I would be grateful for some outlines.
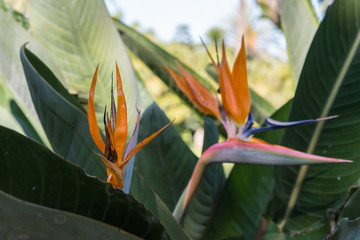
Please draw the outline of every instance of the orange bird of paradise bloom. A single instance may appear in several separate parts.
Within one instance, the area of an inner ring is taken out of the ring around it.
[[[118,67],[117,63],[116,66],[117,103],[117,109],[116,109],[113,92],[111,88],[111,103],[110,118],[105,108],[104,114],[105,136],[106,137],[105,144],[102,138],[96,121],[94,100],[96,81],[97,83],[98,65],[94,74],[89,94],[88,105],[88,121],[91,135],[93,140],[103,155],[98,154],[106,166],[108,178],[106,181],[110,183],[116,188],[122,189],[124,187],[123,176],[124,168],[126,165],[136,153],[144,147],[161,132],[173,122],[173,121],[168,124],[139,143],[131,149],[134,143],[138,133],[140,112],[138,112],[135,129],[126,149],[125,148],[128,128],[127,119],[127,110],[124,93],[123,92],[121,79]]]
[[[337,117],[335,116],[291,122],[280,122],[270,118],[266,118],[266,127],[253,128],[254,118],[250,111],[250,93],[247,78],[246,58],[245,45],[243,36],[241,48],[237,56],[231,72],[226,56],[224,41],[222,44],[222,59],[220,65],[217,65],[206,47],[205,47],[213,65],[217,71],[219,84],[220,96],[212,93],[178,63],[176,63],[181,73],[181,76],[166,66],[165,67],[171,75],[179,88],[201,112],[211,115],[220,120],[224,127],[227,133],[227,140],[214,145],[205,151],[200,158],[195,168],[188,185],[183,207],[187,205],[195,191],[199,183],[206,165],[210,162],[235,162],[234,158],[243,156],[249,152],[254,155],[256,152],[256,157],[251,159],[242,160],[242,162],[257,164],[274,165],[292,165],[337,162],[350,162],[350,161],[319,156],[294,150],[286,147],[270,144],[258,139],[252,137],[255,133],[268,130],[283,128],[312,123]],[[271,161],[267,158],[268,154],[274,154],[277,156],[276,160]]]

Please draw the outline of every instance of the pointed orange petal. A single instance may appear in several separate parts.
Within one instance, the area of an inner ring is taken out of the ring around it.
[[[98,65],[94,74],[89,94],[88,105],[88,112],[87,112],[90,131],[91,137],[92,135],[93,140],[101,152],[104,154],[105,150],[105,145],[101,137],[99,129],[97,123],[95,113],[94,98],[96,82],[97,82]]]
[[[246,103],[249,99],[246,95],[244,99],[240,92],[239,93],[232,75],[226,58],[225,47],[224,42],[222,48],[223,53],[222,60],[220,68],[219,81],[222,103],[227,114],[231,116],[239,125],[244,124],[249,113],[249,109],[244,107],[247,104],[244,104],[243,101]]]
[[[213,95],[200,83],[190,74],[183,69],[179,63],[178,65],[181,71],[187,74],[187,79],[183,78],[178,74],[174,72],[169,68],[165,64],[165,67],[172,77],[179,88],[197,108],[203,113],[212,115],[218,118],[219,114],[218,104],[214,95]],[[200,92],[198,90],[194,85],[194,82],[198,83],[203,90],[207,91],[204,98],[208,98],[208,102],[205,101],[203,96],[200,96]]]
[[[247,117],[250,110],[250,93],[248,85],[247,76],[246,55],[245,45],[244,40],[244,35],[242,38],[242,43],[240,51],[237,56],[237,57],[233,66],[233,73],[232,71],[234,81],[235,91],[241,99],[240,103],[240,107],[243,111],[244,116],[243,114],[242,118],[246,118]]]
[[[108,176],[107,182],[112,184],[115,187],[121,189],[123,188],[123,173],[121,168],[120,168],[115,164],[107,160],[102,156],[98,154],[98,155],[102,160],[105,165],[106,165]]]
[[[181,76],[173,71],[165,65],[165,67],[170,74],[173,78],[178,87],[187,97],[200,111],[207,114],[212,114],[208,110],[201,105],[194,93],[185,79]]]
[[[195,97],[193,93],[183,77],[182,77],[178,74],[170,69],[166,64],[165,67],[167,71],[168,71],[174,80],[179,89],[187,96],[189,100],[195,104],[194,102],[196,98]]]
[[[172,121],[159,130],[148,137],[146,138],[135,146],[129,153],[125,158],[123,162],[118,166],[121,168],[123,168],[132,157],[140,150],[144,147],[154,138],[166,128],[175,121],[173,119]]]
[[[194,77],[188,72],[178,63],[177,62],[178,67],[180,70],[182,75],[183,75],[187,85],[193,94],[195,101],[193,102],[199,110],[207,114],[213,115],[217,118],[221,117],[220,116],[220,113],[218,103],[215,95],[213,94]]]
[[[125,99],[122,87],[121,77],[119,71],[117,63],[116,65],[116,73],[117,95],[117,109],[116,122],[114,132],[114,146],[116,150],[118,158],[120,160],[122,156],[125,148],[125,146],[127,135],[127,111]]]

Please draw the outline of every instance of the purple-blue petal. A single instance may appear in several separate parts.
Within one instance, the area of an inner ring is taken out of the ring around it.
[[[246,126],[243,133],[243,137],[248,137],[253,135],[256,133],[264,131],[278,129],[291,127],[299,125],[303,125],[317,122],[332,119],[338,117],[336,114],[335,116],[325,117],[324,118],[310,119],[297,121],[287,122],[281,122],[268,117],[265,121],[266,125],[266,126],[258,128],[251,128],[247,130]],[[248,124],[247,122],[245,126],[249,125]]]

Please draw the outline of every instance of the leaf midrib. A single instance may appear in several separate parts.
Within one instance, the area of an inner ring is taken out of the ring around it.
[[[320,116],[320,118],[326,117],[329,113],[332,106],[334,102],[348,70],[355,55],[356,51],[359,46],[360,40],[360,30],[359,30],[356,35],[355,41],[354,42],[344,63],[343,67],[342,67],[340,72],[336,79],[333,89],[331,91],[327,101],[323,110]],[[313,153],[321,133],[321,131],[324,125],[325,121],[321,121],[317,123],[315,130],[310,142],[309,146],[307,150],[308,153]]]

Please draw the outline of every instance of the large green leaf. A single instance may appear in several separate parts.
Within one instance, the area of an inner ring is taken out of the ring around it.
[[[190,73],[195,77],[212,92],[217,92],[218,85],[212,78],[206,79],[202,77],[175,57],[133,29],[116,20],[114,20],[115,25],[118,29],[126,45],[139,59],[145,63],[152,72],[156,75],[186,103],[190,106],[194,106],[183,93],[179,90],[171,76],[164,66],[166,65],[176,71],[178,68],[176,62],[178,62]],[[255,92],[250,89],[252,104],[252,111],[255,117],[255,120],[262,123],[265,117],[270,115],[274,110],[273,106]],[[191,108],[197,111],[199,111],[193,107]]]
[[[131,240],[140,239],[133,235],[106,224],[78,215],[54,209],[44,207],[39,205],[33,204],[20,200],[0,191],[0,230],[0,239],[31,239],[46,240],[50,239],[57,240],[70,239],[68,240],[109,239],[127,239]]]
[[[118,62],[123,84],[128,111],[129,132],[132,132],[136,118],[136,108],[140,108],[135,76],[124,46],[110,17],[107,12],[103,1],[88,1],[84,0],[76,1],[67,0],[63,1],[51,0],[28,0],[28,12],[32,35],[49,50],[49,54],[60,69],[64,77],[68,89],[75,92],[83,99],[87,99],[91,81],[93,75],[97,64],[100,64],[99,77],[95,99],[95,101],[99,106],[97,109],[99,114],[103,113],[105,104],[110,102],[110,94],[111,74],[115,67],[115,61]]]
[[[302,0],[292,1],[282,0],[280,3],[280,8],[281,26],[285,34],[287,42],[287,46],[289,58],[294,76],[296,82],[298,82],[305,59],[307,53],[311,43],[319,24],[319,20],[318,20],[310,0]]]
[[[180,135],[177,132],[174,126],[169,126],[158,136],[153,140],[143,149],[136,154],[135,168],[146,180],[149,185],[168,207],[171,210],[173,210],[190,177],[196,162],[196,157],[182,140]],[[170,122],[163,111],[154,103],[147,108],[142,117],[140,123],[140,129],[137,141],[141,141]],[[134,193],[142,194],[139,190],[131,189],[130,191],[136,199],[140,197]]]
[[[280,167],[276,169],[276,198],[272,206],[278,210],[274,217],[278,222],[281,229],[292,234],[306,232],[324,225],[327,221],[326,212],[328,208],[337,208],[341,205],[347,194],[347,190],[350,185],[358,183],[360,176],[360,163],[358,146],[360,141],[360,111],[357,105],[360,100],[360,5],[358,0],[335,1],[332,6],[328,8],[327,13],[316,34],[306,59],[290,114],[290,120],[299,120],[334,115],[340,115],[335,119],[311,125],[301,126],[286,130],[283,141],[285,145],[299,150],[321,155],[354,160],[353,164],[343,164],[302,167]]]
[[[138,171],[134,170],[134,175],[133,173],[132,182],[131,193],[140,203],[144,204],[145,208],[151,212],[164,226],[170,238],[174,240],[189,239],[189,238],[184,232],[170,211],[165,204],[149,185],[144,177],[140,175]]]
[[[200,239],[208,227],[208,223],[212,217],[215,209],[216,209],[218,200],[222,192],[225,180],[224,170],[222,164],[211,164],[205,170],[204,175],[200,182],[197,190],[189,204],[185,212],[182,222],[185,230],[192,239]],[[204,151],[214,144],[218,143],[219,134],[216,126],[212,120],[205,118],[204,121],[204,142],[203,151]]]
[[[82,169],[56,155],[41,145],[13,131],[6,128],[0,127],[0,190],[26,201],[48,207],[70,212],[92,218],[112,225],[139,236],[150,239],[169,239],[162,225],[139,203],[130,195],[125,194],[121,191],[113,188],[111,184],[105,183],[96,178],[87,176]]]
[[[105,167],[101,160],[93,153],[97,148],[92,139],[90,133],[86,114],[73,97],[64,89],[56,78],[46,66],[34,55],[30,51],[23,47],[20,54],[28,84],[35,107],[41,122],[51,144],[55,152],[83,168],[88,174],[96,176],[102,179],[106,179],[106,172]]]

